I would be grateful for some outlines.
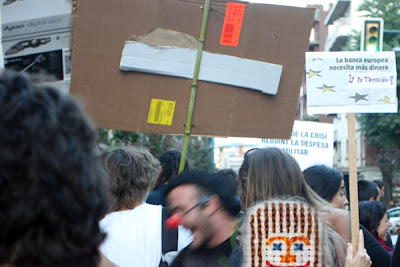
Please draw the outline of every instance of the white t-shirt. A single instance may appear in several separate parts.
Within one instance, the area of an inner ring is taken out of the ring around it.
[[[158,267],[160,261],[162,252],[162,228],[161,226],[162,206],[151,205],[146,203],[129,210],[120,211],[110,213],[100,221],[100,226],[103,231],[107,233],[107,237],[100,247],[100,251],[110,260],[118,266],[124,267],[127,266]],[[192,237],[190,231],[180,226],[178,229],[178,252],[192,242]]]

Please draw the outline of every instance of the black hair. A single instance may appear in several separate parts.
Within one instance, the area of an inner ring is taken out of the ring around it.
[[[386,213],[386,208],[384,204],[382,202],[378,201],[363,201],[359,203],[359,212],[360,224],[362,224],[366,229],[372,233],[377,234],[377,230],[379,226],[380,222]]]
[[[236,180],[237,174],[233,169],[229,169],[229,168],[227,169],[222,169],[218,171],[217,170],[217,174],[219,174],[226,175],[230,177],[237,182]]]
[[[337,170],[324,165],[315,165],[308,168],[303,171],[304,178],[308,185],[321,197],[329,202],[330,202],[337,193],[339,191],[341,183],[343,179],[343,174]]]
[[[366,180],[359,180],[358,183],[358,200],[361,201],[369,201],[371,197],[375,200],[376,200],[379,194],[379,190],[377,184],[374,183],[374,182]]]
[[[172,149],[162,154],[159,159],[160,163],[162,169],[153,186],[152,185],[152,190],[156,190],[161,184],[165,184],[171,181],[174,177],[178,175],[181,157],[181,152],[175,149]],[[185,161],[184,170],[190,170],[190,167],[188,162],[187,159]]]
[[[384,182],[380,180],[373,180],[374,183],[376,183],[380,191],[385,185]]]
[[[166,190],[166,195],[175,188],[181,185],[188,184],[194,184],[201,188],[202,194],[211,195],[217,195],[223,207],[230,215],[234,217],[238,215],[241,209],[240,205],[240,201],[236,197],[236,185],[229,176],[219,173],[212,173],[205,171],[185,171],[180,174],[176,177],[167,185]]]
[[[0,219],[0,264],[15,266],[97,266],[100,259],[98,248],[106,235],[99,230],[99,221],[109,209],[106,191],[106,176],[98,158],[94,128],[80,107],[66,95],[50,87],[34,86],[26,75],[3,71],[0,75]]]

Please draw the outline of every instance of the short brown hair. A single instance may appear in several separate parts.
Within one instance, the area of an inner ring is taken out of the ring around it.
[[[159,165],[159,161],[146,149],[135,147],[126,147],[122,148],[117,148],[111,151],[104,152],[102,157],[104,166],[110,177],[110,194],[112,202],[110,211],[116,211],[125,206],[126,208],[130,209],[134,208],[135,203],[144,202],[148,194],[152,181],[157,175]]]

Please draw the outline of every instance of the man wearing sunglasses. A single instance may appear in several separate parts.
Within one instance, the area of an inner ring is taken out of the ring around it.
[[[237,224],[237,217],[240,211],[240,204],[236,197],[236,184],[227,176],[223,174],[213,174],[202,171],[189,171],[179,175],[167,185],[167,202],[171,215],[171,220],[174,220],[173,227],[181,224],[192,231],[193,237],[193,242],[187,247],[181,251],[171,266],[226,266],[230,255],[236,244],[235,237],[236,239],[235,231]]]

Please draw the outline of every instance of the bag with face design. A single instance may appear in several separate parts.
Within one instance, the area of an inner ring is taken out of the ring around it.
[[[322,227],[323,223],[321,219],[314,209],[309,205],[297,200],[271,200],[257,203],[247,210],[246,216],[242,227],[243,239],[244,266],[259,267],[293,267],[324,266],[322,259],[322,251],[321,246],[323,238]]]

